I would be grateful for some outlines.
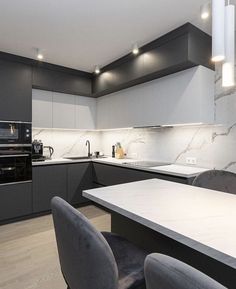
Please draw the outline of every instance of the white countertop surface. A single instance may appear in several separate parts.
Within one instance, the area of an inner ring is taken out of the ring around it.
[[[236,195],[181,184],[173,182],[164,181],[159,179],[148,180],[84,191],[83,195],[89,199],[99,204],[125,216],[165,235],[236,269]]]
[[[180,165],[173,164],[169,165],[155,167],[151,167],[150,169],[165,173],[164,172],[174,173],[182,175],[186,175],[190,176],[198,174],[208,170],[209,169],[199,167],[195,167]]]
[[[109,157],[104,157],[106,158],[102,158],[82,159],[72,160],[64,158],[53,159],[40,162],[33,162],[33,166],[42,166],[46,165],[65,164],[75,163],[88,162],[94,162],[108,164],[122,167],[135,169],[138,170],[142,170],[150,172],[165,174],[181,177],[189,178],[194,177],[200,173],[208,170],[207,168],[203,168],[194,166],[194,167],[182,165],[177,165],[173,164],[169,165],[153,167],[150,167],[134,166],[130,164],[133,162],[141,161],[139,160],[125,158],[127,159],[117,159]]]

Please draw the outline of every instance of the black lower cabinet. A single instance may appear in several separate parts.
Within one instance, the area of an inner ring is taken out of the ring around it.
[[[188,184],[189,180],[185,178],[172,176],[167,175],[163,174],[148,172],[140,170],[133,169],[98,163],[94,163],[94,181],[95,183],[100,185],[107,186],[125,183],[155,178],[181,183]]]
[[[67,165],[49,165],[47,166],[43,166],[33,167],[33,211],[34,213],[46,211],[50,210],[50,204],[51,200],[54,196],[58,196],[66,200],[67,200]]]
[[[30,183],[20,183],[16,184],[0,185],[0,194],[1,198],[0,203],[0,221],[11,219],[32,214],[32,184]]]
[[[76,204],[80,204],[90,201],[82,196],[82,191],[87,189],[91,189],[95,186],[93,185],[92,172],[92,163],[78,163],[76,164],[72,164],[68,165],[68,202],[74,205]]]

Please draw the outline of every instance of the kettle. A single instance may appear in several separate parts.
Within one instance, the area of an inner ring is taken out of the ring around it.
[[[45,146],[43,147],[44,149],[44,155],[46,159],[51,159],[52,155],[53,155],[54,151],[53,147],[49,146]],[[45,150],[48,150],[48,152],[47,154]]]

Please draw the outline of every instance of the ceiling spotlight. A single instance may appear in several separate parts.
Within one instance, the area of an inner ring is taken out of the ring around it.
[[[44,57],[42,53],[38,48],[37,51],[37,59],[39,60],[43,60]]]
[[[96,65],[95,68],[95,73],[98,74],[100,73],[100,69],[98,65]]]
[[[210,7],[211,9],[210,5],[211,7],[210,3],[205,3],[207,4],[203,4],[201,7],[201,19],[205,20],[209,18],[210,14]]]
[[[137,55],[139,53],[139,49],[137,44],[134,44],[132,49],[132,53],[135,55]]]

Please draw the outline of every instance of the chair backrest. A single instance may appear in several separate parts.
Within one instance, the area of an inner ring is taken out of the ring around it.
[[[51,206],[57,243],[59,258],[62,272],[66,282],[70,289],[117,289],[118,283],[118,271],[115,259],[110,247],[104,238],[89,222],[83,215],[59,197],[54,197],[51,202]]]
[[[146,285],[146,289],[228,289],[211,278],[207,276],[199,271],[184,263],[168,256],[160,254],[152,254],[147,256],[144,267],[145,273]]]
[[[236,194],[236,174],[227,171],[221,170],[209,170],[198,175],[194,180],[192,185],[194,186],[201,187],[209,189],[221,191],[233,194]]]

